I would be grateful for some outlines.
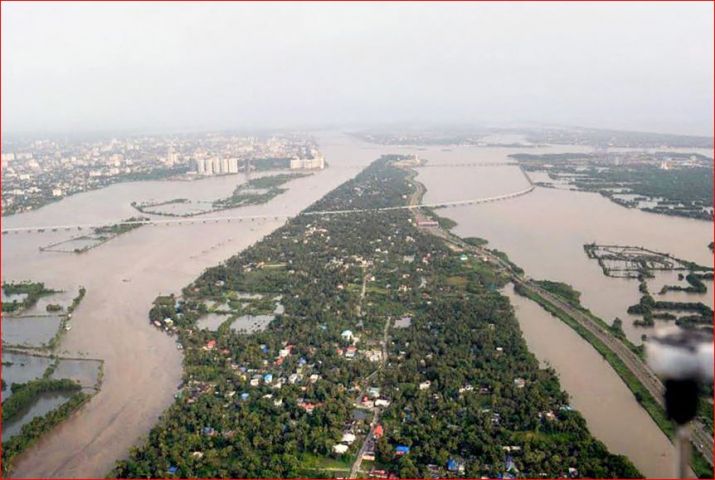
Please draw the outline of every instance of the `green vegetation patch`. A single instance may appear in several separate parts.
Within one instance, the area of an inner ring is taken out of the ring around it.
[[[54,428],[82,406],[91,396],[80,391],[76,393],[65,403],[41,417],[37,417],[22,427],[21,432],[2,444],[2,470],[5,477],[12,470],[12,463],[14,458],[36,442],[37,442],[42,435]]]
[[[22,301],[13,300],[10,302],[3,302],[2,307],[2,312],[7,313],[15,313],[29,308],[35,305],[41,297],[53,294],[58,292],[54,290],[46,288],[43,282],[29,282],[9,283],[3,282],[2,287],[3,291],[7,295],[25,294],[26,296]]]
[[[405,477],[427,477],[436,469],[445,477],[450,457],[465,462],[467,475],[494,477],[514,469],[505,464],[505,447],[521,442],[512,459],[523,476],[565,476],[571,466],[587,477],[634,477],[640,474],[626,458],[612,454],[590,434],[582,417],[568,407],[568,399],[552,370],[542,370],[523,339],[507,298],[495,289],[505,279],[480,258],[450,250],[442,240],[415,227],[408,209],[373,212],[375,208],[404,205],[417,190],[407,171],[392,165],[400,156],[385,156],[256,244],[208,271],[182,290],[182,297],[157,297],[149,319],[174,333],[185,353],[183,381],[175,401],[142,444],[116,465],[112,477],[249,477],[346,476],[373,417],[366,395],[384,400],[379,420],[385,432],[374,447],[377,463],[390,473]],[[243,301],[233,292],[260,293],[280,300],[285,309],[261,331],[240,334],[222,326],[215,332],[195,328],[197,320],[214,302]],[[346,432],[359,437],[342,456],[332,452]],[[320,211],[353,210],[349,215],[321,215]],[[518,437],[517,432],[539,432],[533,439]],[[411,449],[405,456],[395,454],[402,445]],[[284,263],[284,269],[265,268]]]
[[[243,206],[263,204],[275,197],[285,192],[286,188],[280,188],[280,186],[292,180],[310,175],[301,173],[292,173],[290,174],[280,174],[252,179],[248,182],[238,186],[230,197],[213,202],[214,209],[223,209]]]
[[[75,392],[81,390],[81,386],[72,380],[66,379],[59,380],[46,378],[39,378],[23,384],[15,384],[11,385],[12,395],[2,403],[2,419],[3,423],[11,421],[17,417],[28,408],[44,393],[54,393]]]

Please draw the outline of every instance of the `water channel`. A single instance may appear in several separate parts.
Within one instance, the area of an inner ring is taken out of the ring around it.
[[[99,393],[77,414],[46,436],[17,460],[14,477],[97,477],[106,475],[116,459],[125,456],[131,446],[139,442],[171,402],[181,375],[181,355],[173,339],[149,324],[147,314],[156,295],[177,293],[208,267],[213,266],[264,237],[284,223],[280,218],[253,221],[141,227],[80,255],[39,251],[39,247],[68,238],[69,232],[6,235],[3,239],[3,278],[8,281],[39,280],[51,288],[75,292],[78,284],[87,287],[87,294],[72,318],[73,328],[61,339],[60,353],[104,359],[104,383]],[[582,292],[582,303],[607,321],[619,316],[630,339],[637,343],[646,330],[635,328],[624,310],[639,299],[637,281],[605,277],[596,261],[587,259],[582,244],[590,242],[639,245],[712,267],[712,256],[706,245],[712,240],[712,223],[657,215],[621,207],[596,194],[538,188],[528,195],[496,203],[440,209],[439,213],[456,221],[455,234],[481,237],[507,254],[532,277],[567,282]],[[595,436],[616,453],[626,454],[648,476],[670,476],[672,472],[669,442],[615,374],[585,341],[537,306],[507,291],[515,306],[528,344],[537,357],[555,368],[575,407],[581,411]],[[418,180],[427,186],[426,203],[482,198],[522,190],[528,182],[516,166],[453,167],[459,163],[513,163],[506,155],[520,151],[514,147],[409,147],[369,145],[338,134],[321,134],[318,141],[330,167],[324,171],[285,183],[288,191],[265,204],[226,211],[227,215],[294,215],[354,175],[382,153],[415,153],[437,167],[419,168]],[[4,227],[113,222],[137,215],[130,202],[161,202],[183,197],[198,202],[228,196],[245,178],[235,175],[190,181],[154,181],[126,183],[76,195],[34,211],[3,218]],[[528,153],[590,151],[582,146],[528,148]],[[710,291],[701,299],[712,304]]]

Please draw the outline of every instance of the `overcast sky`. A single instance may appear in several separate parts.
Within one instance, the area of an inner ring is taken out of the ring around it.
[[[389,122],[495,124],[530,122],[708,135],[713,132],[713,6],[712,2],[568,4],[496,3],[336,3],[155,3],[2,3],[2,127],[4,132],[44,132],[195,129],[373,124]]]

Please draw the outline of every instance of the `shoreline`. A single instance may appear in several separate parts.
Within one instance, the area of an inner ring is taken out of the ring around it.
[[[670,440],[673,432],[672,424],[668,421],[662,408],[648,390],[618,357],[614,352],[569,316],[554,309],[549,302],[537,295],[530,295],[519,292],[515,286],[516,293],[532,301],[545,311],[557,318],[569,327],[585,341],[601,356],[607,361],[609,366],[634,396],[638,400],[637,405],[645,411],[658,427]],[[446,239],[452,237],[464,243],[463,238],[451,232],[451,227],[455,227],[459,224],[448,217],[441,217],[438,213],[430,211],[440,225],[436,230],[441,230]],[[712,468],[695,447],[691,464],[703,478],[711,478]],[[420,186],[420,198],[427,192],[427,187],[415,179],[417,172],[412,169],[415,173],[411,180]],[[613,336],[614,340],[623,342],[629,349],[636,350],[635,346],[627,339],[623,340]],[[597,322],[607,328],[605,322],[587,310],[584,312]],[[449,228],[444,228],[443,223],[447,224]]]
[[[158,331],[146,321],[156,295],[177,293],[208,267],[215,265],[248,247],[279,227],[302,205],[306,207],[337,185],[355,176],[361,168],[326,169],[319,174],[299,179],[288,191],[264,205],[240,209],[243,215],[261,216],[253,222],[190,224],[172,227],[136,229],[82,255],[37,254],[37,243],[46,238],[5,236],[3,278],[37,278],[52,285],[79,284],[87,287],[87,295],[73,315],[73,329],[65,334],[58,351],[105,360],[102,389],[76,413],[16,459],[12,477],[46,478],[51,477],[103,477],[143,439],[171,403],[181,377],[182,356],[173,339]],[[77,196],[33,212],[27,218],[18,218],[14,223],[42,219],[61,222],[73,218],[106,218],[109,214],[124,219],[143,182],[132,182],[133,186],[83,192],[91,202],[81,203]],[[342,142],[335,146],[327,145],[338,165],[361,163],[369,154]],[[214,180],[202,184],[209,194],[217,187],[228,190],[228,183]]]

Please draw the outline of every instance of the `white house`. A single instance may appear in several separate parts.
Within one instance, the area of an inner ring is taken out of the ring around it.
[[[349,447],[347,445],[341,444],[337,444],[332,447],[334,453],[341,454],[342,454],[346,453]]]

